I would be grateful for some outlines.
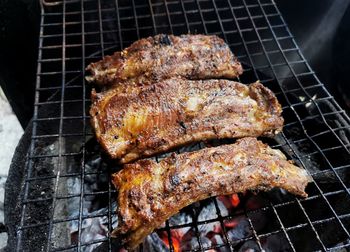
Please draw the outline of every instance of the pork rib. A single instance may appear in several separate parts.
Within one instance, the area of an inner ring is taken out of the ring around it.
[[[146,84],[155,82],[160,80],[177,76],[193,79],[224,78],[235,78],[243,72],[241,65],[234,56],[225,42],[220,38],[216,36],[198,35],[185,35],[177,36],[160,34],[155,36],[136,41],[132,45],[121,52],[116,52],[111,56],[107,56],[99,62],[91,63],[86,69],[90,74],[86,78],[89,82],[93,82],[101,86],[129,82],[134,82]]]
[[[117,228],[111,234],[121,240],[127,248],[134,248],[149,234],[166,220],[183,208],[195,202],[212,196],[225,195],[253,190],[267,190],[277,187],[299,196],[306,197],[305,188],[312,178],[302,169],[289,162],[281,151],[272,149],[255,138],[244,138],[239,140],[234,144],[221,146],[213,148],[207,148],[194,152],[174,155],[157,163],[151,160],[141,160],[133,164],[124,165],[124,169],[113,175],[112,181],[118,190],[118,213],[119,223]]]
[[[169,79],[161,82],[146,86],[130,86],[121,92],[118,88],[99,93],[93,92],[92,97],[93,102],[90,110],[91,122],[96,134],[97,139],[107,153],[114,159],[118,159],[120,163],[126,163],[142,157],[151,156],[188,143],[204,140],[227,138],[237,138],[249,136],[271,136],[281,131],[283,124],[282,111],[281,107],[273,93],[268,89],[258,82],[247,86],[233,81],[223,80],[199,80]]]

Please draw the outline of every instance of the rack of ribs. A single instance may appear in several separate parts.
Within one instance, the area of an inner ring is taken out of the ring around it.
[[[195,202],[217,195],[228,195],[253,190],[267,190],[277,187],[299,196],[306,197],[305,188],[311,179],[304,169],[299,168],[288,161],[282,152],[271,148],[254,138],[244,138],[239,140],[234,144],[202,149],[198,151],[170,156],[158,163],[151,160],[140,160],[135,163],[124,165],[124,169],[113,175],[112,181],[118,191],[118,227],[112,233],[113,237],[118,237],[127,248],[135,248],[144,238],[165,221],[183,208]]]
[[[106,56],[102,60],[95,63],[91,63],[86,69],[89,74],[86,77],[87,81],[94,83],[101,86],[112,86],[124,83],[140,83],[144,84],[157,82],[161,80],[173,77],[181,77],[189,79],[230,78],[234,78],[243,73],[241,64],[237,60],[226,43],[220,38],[216,36],[200,35],[192,35],[188,34],[179,36],[160,34],[155,36],[142,39],[135,42],[129,47],[120,52],[116,52],[111,56]]]
[[[111,158],[116,159],[121,163],[127,163],[142,157],[148,157],[181,146],[194,142],[213,139],[267,136],[272,136],[281,131],[283,125],[282,110],[273,92],[258,82],[252,84],[248,86],[237,82],[226,80],[188,80],[175,78],[161,81],[152,85],[121,87],[97,93],[93,91],[92,96],[92,105],[90,110],[91,120],[97,139],[105,151]],[[124,89],[121,93],[119,89]]]

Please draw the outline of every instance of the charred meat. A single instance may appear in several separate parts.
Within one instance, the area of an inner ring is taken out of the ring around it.
[[[125,88],[122,93],[118,88],[99,93],[93,92],[92,97],[93,102],[90,111],[92,125],[95,131],[97,139],[111,158],[118,159],[120,163],[127,163],[140,158],[154,155],[189,143],[203,140],[229,138],[237,138],[251,136],[271,136],[281,131],[283,124],[282,111],[281,106],[272,92],[261,84],[257,82],[248,86],[237,82],[226,80],[199,80],[169,79],[150,85]]]
[[[101,86],[110,85],[116,85],[121,83],[130,82],[146,84],[177,76],[192,79],[225,78],[235,78],[243,72],[241,65],[234,56],[225,42],[217,36],[197,35],[185,35],[177,36],[160,34],[153,37],[146,38],[135,42],[131,46],[120,52],[116,52],[111,56],[106,56],[100,62],[92,63],[85,69],[90,73],[86,78],[89,82],[93,82]]]
[[[303,169],[299,168],[288,161],[282,152],[271,148],[254,138],[244,138],[239,140],[234,144],[221,146],[213,148],[207,148],[194,152],[175,155],[164,159],[160,163],[150,160],[141,160],[135,163],[124,165],[124,169],[113,175],[113,182],[118,191],[118,212],[119,224],[112,234],[122,240],[126,247],[135,248],[149,234],[166,220],[183,208],[195,202],[212,196],[225,195],[253,190],[268,190],[277,187],[299,196],[306,197],[305,188],[311,178]]]

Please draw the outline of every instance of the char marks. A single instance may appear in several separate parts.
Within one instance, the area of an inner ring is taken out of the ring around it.
[[[90,112],[91,118],[98,140],[111,157],[117,159],[122,163],[126,163],[142,157],[154,155],[189,143],[204,140],[226,138],[233,138],[250,136],[273,135],[280,131],[283,125],[283,120],[281,116],[281,107],[276,98],[271,91],[258,82],[247,86],[234,81],[222,80],[197,80],[170,79],[147,86],[135,87],[124,92],[112,92],[101,93],[98,98],[94,99]]]
[[[272,149],[254,138],[243,138],[234,144],[204,149],[198,151],[176,155],[163,160],[159,163],[149,160],[142,160],[135,163],[126,165],[122,171],[113,175],[113,184],[119,189],[118,202],[118,213],[120,222],[117,229],[112,234],[118,237],[124,237],[123,242],[130,248],[134,248],[150,233],[162,223],[181,209],[197,201],[205,199],[211,196],[226,195],[253,190],[267,190],[277,187],[282,188],[293,194],[306,197],[305,188],[310,179],[305,170],[298,168],[288,161],[280,151]]]
[[[107,56],[99,62],[91,63],[86,69],[89,75],[85,76],[87,80],[101,86],[127,85],[131,83],[141,83],[144,85],[160,81],[164,79],[175,77],[181,77],[189,79],[230,78],[234,78],[243,73],[241,65],[234,56],[225,42],[220,38],[216,36],[194,35],[187,35],[177,36],[160,34],[153,37],[142,39],[133,43],[132,45],[121,52],[116,52],[111,56]]]

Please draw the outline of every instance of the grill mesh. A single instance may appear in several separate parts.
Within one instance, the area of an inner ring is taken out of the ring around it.
[[[87,169],[87,161],[94,153],[90,145],[95,146],[89,124],[90,87],[85,87],[84,70],[86,65],[128,45],[140,38],[160,33],[193,33],[216,34],[224,39],[242,63],[245,70],[239,81],[250,84],[258,79],[275,92],[283,107],[283,115],[286,121],[283,132],[273,140],[269,140],[270,145],[283,151],[299,165],[307,169],[315,180],[308,186],[309,199],[298,199],[289,195],[280,199],[272,196],[268,193],[241,195],[241,207],[226,216],[222,214],[215,198],[207,200],[215,205],[216,218],[208,220],[199,220],[196,216],[196,206],[190,207],[192,222],[173,226],[168,221],[160,231],[165,231],[169,240],[170,251],[176,250],[172,235],[174,230],[181,227],[192,227],[198,244],[195,250],[243,251],[242,244],[250,241],[254,242],[256,250],[268,250],[264,245],[272,236],[285,243],[288,251],[350,248],[350,185],[349,118],[324,87],[306,61],[275,4],[272,0],[227,0],[223,1],[205,0],[164,1],[150,0],[115,1],[99,0],[67,0],[55,2],[42,2],[42,9],[35,107],[31,144],[26,163],[26,178],[21,193],[21,218],[17,230],[16,251],[83,251],[92,244],[103,242],[101,251],[113,250],[113,244],[108,234],[87,242],[81,240],[83,226],[87,221],[99,217],[105,217],[108,229],[112,230],[112,219],[115,214],[113,204],[116,192],[109,182],[109,175],[115,168],[102,162],[96,170]],[[200,235],[201,226],[218,222],[223,231],[223,243],[207,247]],[[225,223],[238,217],[246,219],[250,232],[233,240],[227,233]],[[90,197],[97,197],[105,202],[106,212],[85,213],[84,208]],[[72,206],[79,210],[75,216],[63,217],[70,199],[75,199],[79,204]],[[257,229],[256,214],[267,213],[268,227],[262,230]],[[102,180],[103,186],[85,193],[90,178]],[[244,201],[258,196],[264,203],[251,210]],[[67,227],[73,222],[79,225],[74,239],[65,236]],[[67,185],[76,178],[82,181],[76,193],[68,193]],[[67,168],[70,164],[79,162],[78,168],[73,169]]]

